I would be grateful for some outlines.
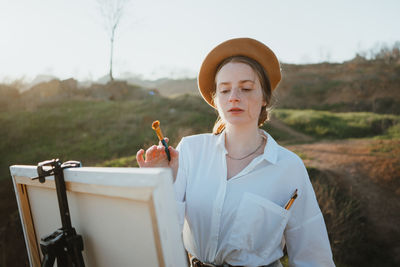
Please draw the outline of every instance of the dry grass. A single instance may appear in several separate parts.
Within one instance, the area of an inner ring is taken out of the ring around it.
[[[363,247],[365,226],[365,218],[363,218],[359,202],[345,194],[335,182],[334,183],[335,176],[328,172],[322,172],[316,169],[309,169],[310,177],[311,175],[313,185],[322,213],[323,213],[335,261],[341,263],[355,263],[360,261],[359,256],[353,253],[347,253],[355,248],[359,249]]]

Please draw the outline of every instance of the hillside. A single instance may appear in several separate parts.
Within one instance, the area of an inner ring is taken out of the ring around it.
[[[303,65],[282,64],[282,72],[283,78],[278,88],[275,92],[276,103],[276,107],[280,108],[303,109],[307,108],[312,109],[338,111],[344,112],[349,111],[367,111],[379,113],[394,114],[400,114],[400,61],[386,61],[381,59],[367,60],[357,56],[355,59],[341,64],[324,63]],[[189,94],[198,95],[197,83],[196,79],[188,79],[178,80],[162,79],[151,84],[151,88],[156,88],[162,96],[171,97],[185,93]]]
[[[158,93],[135,85],[131,85],[124,81],[116,81],[103,84],[92,83],[89,87],[82,87],[78,85],[78,81],[72,78],[64,80],[54,79],[36,84],[30,88],[21,92],[15,87],[8,85],[0,84],[0,111],[19,110],[33,110],[42,105],[53,103],[63,102],[73,100],[113,101],[124,100],[139,100],[148,98],[155,94],[158,95]]]
[[[279,100],[278,106],[285,108],[307,108],[338,111],[368,111],[380,113],[396,114],[400,114],[400,62],[388,62],[381,60],[368,60],[357,59],[340,64],[333,64],[325,63],[309,65],[283,65],[283,79],[277,91],[277,96]]]
[[[283,79],[275,92],[275,107],[280,108],[329,110],[338,112],[363,111],[391,114],[400,114],[400,56],[397,55],[393,60],[378,57],[372,60],[367,60],[359,56],[342,64],[332,63],[309,64],[303,65],[281,64]],[[174,97],[185,94],[199,95],[196,79],[185,79],[175,80],[166,78],[150,81],[127,77],[125,81],[117,81],[113,83],[99,84],[91,83],[89,87],[80,87],[78,81],[71,79],[61,81],[56,79],[45,82],[37,83],[31,88],[20,93],[18,89],[12,85],[0,84],[0,110],[6,110],[13,107],[22,108],[36,106],[44,102],[55,101],[62,99],[96,99],[101,100],[136,99],[146,97],[146,91],[168,97]]]
[[[15,261],[12,257],[15,248],[23,248],[22,234],[10,181],[8,166],[12,164],[36,164],[40,161],[57,157],[64,161],[69,159],[80,160],[84,166],[136,166],[134,155],[139,148],[147,148],[156,141],[156,136],[150,126],[155,119],[159,119],[163,126],[164,134],[170,138],[171,144],[175,146],[183,136],[210,131],[216,116],[215,112],[198,96],[185,95],[173,98],[151,95],[139,100],[84,99],[42,103],[31,110],[12,110],[0,113],[0,138],[7,141],[0,143],[0,182],[2,199],[0,210],[0,248],[7,257],[2,259],[4,262]],[[338,182],[344,180],[343,173],[353,172],[351,167],[366,162],[365,159],[356,160],[349,157],[347,164],[332,158],[326,158],[327,162],[341,164],[341,173],[336,165],[322,166],[307,160],[324,160],[331,152],[326,148],[332,145],[327,143],[322,150],[317,144],[332,140],[343,142],[348,146],[337,150],[339,159],[344,159],[340,153],[349,149],[353,150],[360,145],[359,141],[345,141],[350,137],[367,138],[362,144],[372,144],[370,153],[377,153],[384,158],[394,158],[381,168],[371,171],[371,179],[380,175],[386,183],[378,183],[374,190],[386,190],[383,196],[387,201],[398,198],[398,190],[388,190],[384,188],[398,188],[400,179],[400,170],[396,167],[400,160],[397,152],[390,149],[397,141],[390,145],[380,146],[378,141],[389,140],[398,140],[400,133],[400,116],[369,113],[336,113],[312,110],[293,110],[275,109],[271,122],[263,127],[280,143],[288,145],[304,159],[310,172],[319,199],[330,200],[320,205],[329,226],[328,230],[332,240],[341,239],[344,243],[332,244],[336,259],[347,266],[371,266],[360,255],[347,256],[348,242],[353,243],[353,251],[365,254],[365,245],[357,241],[359,237],[367,238],[370,243],[379,245],[369,252],[377,261],[394,262],[387,252],[392,238],[378,226],[371,227],[382,236],[386,235],[386,240],[378,240],[366,234],[366,230],[357,226],[360,220],[370,220],[375,214],[356,208],[353,194],[343,193],[346,187]],[[398,207],[394,205],[393,212],[399,212]],[[367,205],[376,205],[366,199]],[[20,256],[21,267],[25,260]],[[311,143],[309,148],[306,144],[300,145],[299,143]],[[338,196],[332,189],[342,193]],[[354,230],[356,236],[348,234]],[[304,123],[310,127],[304,129]],[[336,224],[338,219],[342,224]]]

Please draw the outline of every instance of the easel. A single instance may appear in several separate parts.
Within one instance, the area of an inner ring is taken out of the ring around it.
[[[61,248],[67,247],[71,259],[79,259],[81,252],[85,266],[107,267],[112,266],[143,266],[150,267],[187,266],[177,208],[184,208],[177,205],[175,198],[171,170],[163,168],[115,168],[96,167],[64,168],[63,173],[68,200],[68,204],[71,224],[82,237],[84,245],[84,251],[80,242],[75,242],[76,253],[64,243]],[[38,182],[38,165],[33,166],[29,165],[14,165],[9,168],[12,178],[29,258],[30,266],[37,267],[43,266],[43,254],[40,248],[41,238],[61,227],[56,182],[56,176],[45,177],[45,183]],[[49,171],[41,176],[51,175],[55,167],[53,163],[43,167],[44,171]],[[69,254],[63,258],[68,260]],[[71,165],[78,167],[79,163]],[[62,227],[60,231],[67,230]],[[48,265],[52,265],[48,259]],[[63,167],[68,164],[64,162]]]
[[[42,267],[52,267],[57,258],[57,266],[62,267],[67,267],[71,266],[76,267],[85,267],[82,255],[83,247],[83,241],[82,236],[77,234],[73,226],[72,228],[67,198],[65,182],[64,177],[63,170],[67,168],[74,168],[81,167],[81,163],[77,161],[68,161],[63,163],[58,159],[54,159],[43,162],[40,162],[37,167],[38,177],[33,179],[39,179],[39,183],[45,183],[45,178],[54,175],[62,226],[50,235],[41,238],[40,246],[44,257],[42,263]]]

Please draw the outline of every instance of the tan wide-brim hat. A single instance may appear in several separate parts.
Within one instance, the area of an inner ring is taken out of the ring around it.
[[[279,61],[272,50],[262,43],[254,39],[248,38],[236,38],[225,41],[217,46],[207,55],[202,64],[198,76],[198,87],[201,94],[207,103],[214,107],[215,107],[212,100],[212,95],[215,88],[215,79],[216,71],[220,63],[226,58],[234,56],[246,56],[258,62],[264,69],[269,78],[272,92],[276,88],[281,79],[281,73]]]

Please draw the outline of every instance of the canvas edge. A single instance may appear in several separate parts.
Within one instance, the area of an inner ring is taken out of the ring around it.
[[[21,196],[17,187],[18,186],[15,177],[17,176],[13,174],[14,170],[13,166],[10,166],[11,179],[12,179],[14,191],[16,198],[18,209],[21,225],[23,231],[25,244],[26,245],[29,262],[30,266],[33,266],[33,258],[32,249],[30,246],[28,239],[26,227],[24,221],[24,217],[22,216],[25,216],[21,206]]]

